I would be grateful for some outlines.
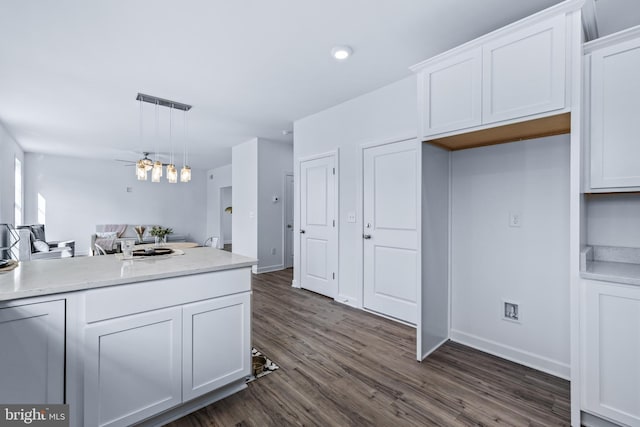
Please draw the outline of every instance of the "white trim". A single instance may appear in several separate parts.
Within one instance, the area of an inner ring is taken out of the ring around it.
[[[509,346],[456,330],[452,329],[450,333],[451,340],[499,357],[564,379],[569,381],[570,375],[570,366],[567,364]]]
[[[638,38],[640,35],[640,25],[628,29],[588,42],[583,44],[583,51],[585,55],[593,52],[593,51],[608,47],[620,43]]]
[[[357,309],[362,309],[362,308],[358,303],[357,299],[350,297],[342,295],[339,295],[333,300],[339,303],[344,304]]]
[[[277,265],[265,266],[257,268],[256,274],[266,273],[271,272],[283,270],[285,269],[284,264],[279,264]]]
[[[287,222],[286,220],[287,212],[286,214],[287,196],[287,177],[291,175],[291,178],[294,182],[294,187],[292,191],[293,198],[295,199],[295,179],[294,172],[293,171],[289,172],[283,172],[283,181],[281,202],[282,208],[282,224],[283,228],[282,239],[282,265],[286,267],[286,260],[287,256],[286,249]],[[293,242],[292,241],[291,253],[292,259],[294,254]],[[293,210],[295,201],[291,199],[291,206]],[[296,222],[293,220],[296,213],[292,212],[292,222]],[[290,225],[294,227],[293,223]],[[293,267],[293,260],[291,267]],[[292,227],[292,233],[294,230]]]
[[[442,61],[465,51],[473,49],[493,40],[503,37],[507,33],[531,26],[532,25],[545,20],[551,17],[572,12],[581,8],[585,0],[566,0],[556,5],[507,25],[447,51],[412,66],[408,68],[415,73],[435,63]]]
[[[300,285],[298,284],[297,280],[293,279],[291,283],[291,287],[299,289],[301,289]]]

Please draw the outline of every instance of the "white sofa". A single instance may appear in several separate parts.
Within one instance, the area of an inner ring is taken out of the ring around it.
[[[63,241],[47,241],[44,234],[44,225],[40,224],[29,226],[19,226],[17,229],[20,239],[18,245],[18,256],[20,261],[26,261],[42,259],[55,259],[73,257],[75,256],[75,241],[71,240]],[[38,228],[40,235],[34,234],[34,227]],[[35,243],[35,241],[43,242],[45,245]]]
[[[108,253],[112,253],[120,251],[121,242],[124,240],[134,240],[138,243],[153,243],[156,239],[149,234],[153,225],[136,224],[109,225],[105,224],[98,224],[96,227],[96,233],[91,235],[91,249],[93,254],[96,254],[95,249],[96,239],[98,239],[98,233],[108,232],[119,226],[124,226],[124,230],[120,233],[119,237],[110,240],[110,247],[102,247]],[[187,241],[187,236],[172,233],[167,236],[167,241],[176,242],[182,242]],[[145,229],[143,236],[142,242],[139,242],[135,227],[141,225],[146,228]]]

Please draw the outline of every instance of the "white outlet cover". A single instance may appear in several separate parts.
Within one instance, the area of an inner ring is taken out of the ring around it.
[[[518,228],[522,226],[522,216],[520,213],[516,212],[510,212],[509,215],[509,226]]]
[[[347,222],[350,223],[355,223],[356,221],[356,213],[354,212],[348,212],[347,215]]]

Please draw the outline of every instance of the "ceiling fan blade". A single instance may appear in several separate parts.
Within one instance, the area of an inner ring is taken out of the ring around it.
[[[138,163],[135,161],[120,159],[114,159],[115,161],[129,163],[134,164]]]

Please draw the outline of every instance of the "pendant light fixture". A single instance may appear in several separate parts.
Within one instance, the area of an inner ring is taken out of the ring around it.
[[[143,159],[139,159],[136,164],[136,176],[138,180],[145,181],[147,180],[147,171],[145,163]],[[139,105],[139,138],[141,147],[143,143],[143,107],[142,100],[140,100]]]
[[[152,182],[160,182],[160,178],[164,175],[162,169],[163,165],[159,158],[158,143],[160,139],[159,132],[160,113],[158,108],[161,106],[169,108],[169,131],[170,155],[169,163],[166,167],[166,175],[168,183],[177,183],[178,179],[178,173],[175,163],[173,136],[173,109],[183,110],[184,116],[183,166],[180,175],[180,182],[189,182],[191,179],[191,169],[188,165],[186,113],[193,107],[190,105],[181,103],[149,95],[138,93],[136,98],[140,103],[140,136],[141,146],[143,141],[142,124],[143,111],[142,106],[142,102],[154,103],[156,108],[155,112],[156,116],[156,143],[155,162],[147,158],[139,160],[136,164],[136,175],[139,180],[147,180],[147,171],[151,170],[151,178]]]
[[[191,169],[188,165],[187,137],[187,120],[186,111],[183,111],[183,121],[184,125],[183,128],[184,132],[183,145],[183,166],[181,170],[180,179],[181,182],[189,182],[191,179]]]
[[[169,131],[170,151],[171,149],[170,156],[170,162],[167,166],[167,179],[169,183],[177,183],[177,170],[174,164],[174,151],[172,135],[172,118],[173,104],[169,108]]]
[[[155,120],[156,118],[155,127],[155,137],[156,141],[155,154],[155,162],[154,162],[151,175],[152,175],[152,182],[156,183],[160,182],[160,180],[163,174],[163,166],[161,161],[159,161],[158,147],[159,135],[159,104],[160,103],[156,102],[155,107]]]

